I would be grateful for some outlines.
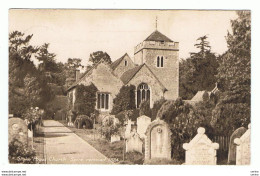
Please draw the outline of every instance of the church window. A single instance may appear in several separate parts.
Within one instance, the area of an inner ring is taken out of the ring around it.
[[[125,59],[125,65],[126,67],[128,63]]]
[[[150,87],[145,83],[143,83],[139,85],[137,91],[137,108],[139,108],[141,103],[144,101],[146,101],[150,102]]]
[[[157,67],[164,67],[164,57],[163,56],[159,57],[161,56],[157,56]]]
[[[109,94],[107,93],[98,93],[97,96],[97,109],[104,110],[108,110],[109,108]]]

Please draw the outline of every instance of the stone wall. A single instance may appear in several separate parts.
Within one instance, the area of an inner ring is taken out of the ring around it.
[[[113,73],[119,77],[117,78],[120,78],[124,72],[125,72],[130,69],[134,68],[135,66],[133,62],[129,56],[127,55],[126,54],[124,58],[115,69],[113,72],[115,72]],[[125,66],[125,61],[127,61],[127,66]]]
[[[99,92],[109,93],[110,94],[109,103],[109,107],[108,111],[109,113],[112,109],[113,104],[113,100],[118,93],[120,89],[123,85],[122,81],[116,76],[112,73],[112,68],[111,70],[110,66],[105,63],[100,63],[96,68],[92,70],[90,74],[87,76],[86,76],[84,80],[82,80],[80,84],[89,85],[90,85],[91,82],[96,86]]]
[[[154,76],[149,70],[146,66],[143,66],[140,71],[136,74],[134,78],[131,78],[133,79],[129,81],[128,85],[135,85],[137,88],[141,83],[145,83],[151,88],[151,92],[150,105],[153,106],[154,102],[160,99],[164,96],[164,92],[163,88],[158,81]]]

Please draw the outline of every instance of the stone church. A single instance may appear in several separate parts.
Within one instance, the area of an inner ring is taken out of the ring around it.
[[[119,92],[120,88],[124,85],[134,85],[136,88],[135,96],[137,109],[142,101],[150,101],[150,106],[153,106],[154,102],[164,97],[165,99],[172,100],[176,99],[179,95],[179,43],[172,40],[157,30],[156,30],[143,41],[134,48],[134,60],[131,59],[128,54],[124,54],[121,58],[115,60],[112,64],[108,64],[102,60],[79,78],[76,73],[76,80],[68,89],[68,96],[72,98],[72,105],[75,101],[76,86],[80,84],[87,85],[92,83],[98,88],[97,96],[96,109],[100,111],[109,113],[113,107],[113,100]]]

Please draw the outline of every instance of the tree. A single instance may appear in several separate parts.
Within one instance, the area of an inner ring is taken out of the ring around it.
[[[221,58],[217,76],[220,87],[222,92],[220,96],[219,102],[214,110],[212,121],[212,125],[220,132],[227,134],[231,134],[235,129],[242,126],[246,127],[250,121],[250,109],[251,93],[250,89],[251,79],[251,61],[250,63],[251,55],[251,16],[250,11],[237,11],[238,18],[234,20],[231,20],[232,32],[228,32],[226,39],[228,46],[228,50]]]
[[[102,59],[109,64],[113,63],[112,62],[110,56],[105,52],[101,51],[97,51],[90,54],[90,56],[89,61],[92,62],[92,66],[94,66],[96,64]]]
[[[113,101],[113,108],[111,112],[111,114],[113,114],[115,115],[122,111],[135,109],[136,108],[135,103],[135,86],[131,85],[125,85],[127,86],[122,86],[119,92],[116,96],[114,100]]]
[[[48,49],[50,44],[46,43],[44,44],[40,47],[39,51],[36,56],[37,59],[41,62],[38,67],[39,67],[39,70],[45,72],[56,72],[58,71],[58,67],[55,61],[55,59],[56,55],[54,53],[50,53]]]
[[[207,40],[208,36],[203,36],[196,39],[200,42],[194,45],[194,46],[199,49],[199,52],[195,53],[191,53],[191,55],[189,59],[183,60],[180,64],[180,93],[182,98],[188,99],[192,98],[197,92],[197,91],[208,90],[212,90],[214,87],[217,80],[216,77],[218,65],[217,58],[214,53],[211,52],[211,46],[210,46],[208,41]]]
[[[37,53],[38,49],[38,48],[31,45],[30,46],[30,41],[33,35],[24,36],[24,33],[22,33],[18,31],[14,31],[9,34],[9,113],[15,114],[17,116],[21,116],[24,112],[29,106],[29,102],[27,98],[24,94],[24,79],[27,74],[36,74],[37,70],[31,59],[31,57]]]

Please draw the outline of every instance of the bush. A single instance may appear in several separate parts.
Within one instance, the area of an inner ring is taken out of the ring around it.
[[[74,106],[75,110],[77,113],[77,115],[85,115],[90,116],[92,112],[93,113],[95,112],[96,100],[96,95],[97,89],[94,84],[91,83],[89,86],[82,85],[78,85],[76,88],[76,98]]]
[[[114,100],[113,101],[114,105],[113,106],[113,110],[112,108],[111,114],[115,115],[123,111],[127,110],[136,109],[135,100],[135,86],[131,85],[123,86],[122,87],[119,92],[116,96]]]
[[[112,135],[120,135],[120,124],[114,124],[113,118],[109,118],[105,123],[101,123],[103,124],[98,128],[98,132],[108,140],[110,140]]]
[[[29,148],[16,139],[15,139],[9,143],[9,154],[8,158],[10,163],[14,163],[31,164],[36,164],[36,155],[35,151]]]
[[[84,115],[81,115],[77,116],[77,117],[74,123],[75,127],[81,129],[79,128],[83,128],[85,125],[85,128],[90,129],[94,128],[93,127],[93,122],[88,116]]]
[[[204,117],[201,117],[196,114],[193,107],[192,106],[188,104],[183,102],[181,98],[179,98],[175,101],[166,101],[162,106],[158,112],[158,116],[161,120],[162,119],[168,123],[171,131],[172,133],[171,141],[172,149],[172,153],[173,159],[177,160],[178,161],[184,161],[185,151],[182,147],[183,143],[190,142],[190,141],[196,134],[197,128],[206,124]]]
[[[158,100],[155,102],[151,111],[152,111],[151,121],[152,119],[152,121],[156,119],[157,115],[158,112],[161,107],[166,101],[163,97],[162,99]]]
[[[132,112],[129,114],[129,119],[132,121],[136,121],[139,116],[140,112],[139,109],[135,109],[130,111]],[[119,113],[114,116],[119,119],[120,123],[123,124],[126,118],[125,115],[125,111],[123,111]]]
[[[141,101],[140,107],[140,111],[139,116],[145,115],[146,116],[151,117],[152,115],[152,110],[150,108],[150,102],[148,101],[143,101],[142,103]]]

